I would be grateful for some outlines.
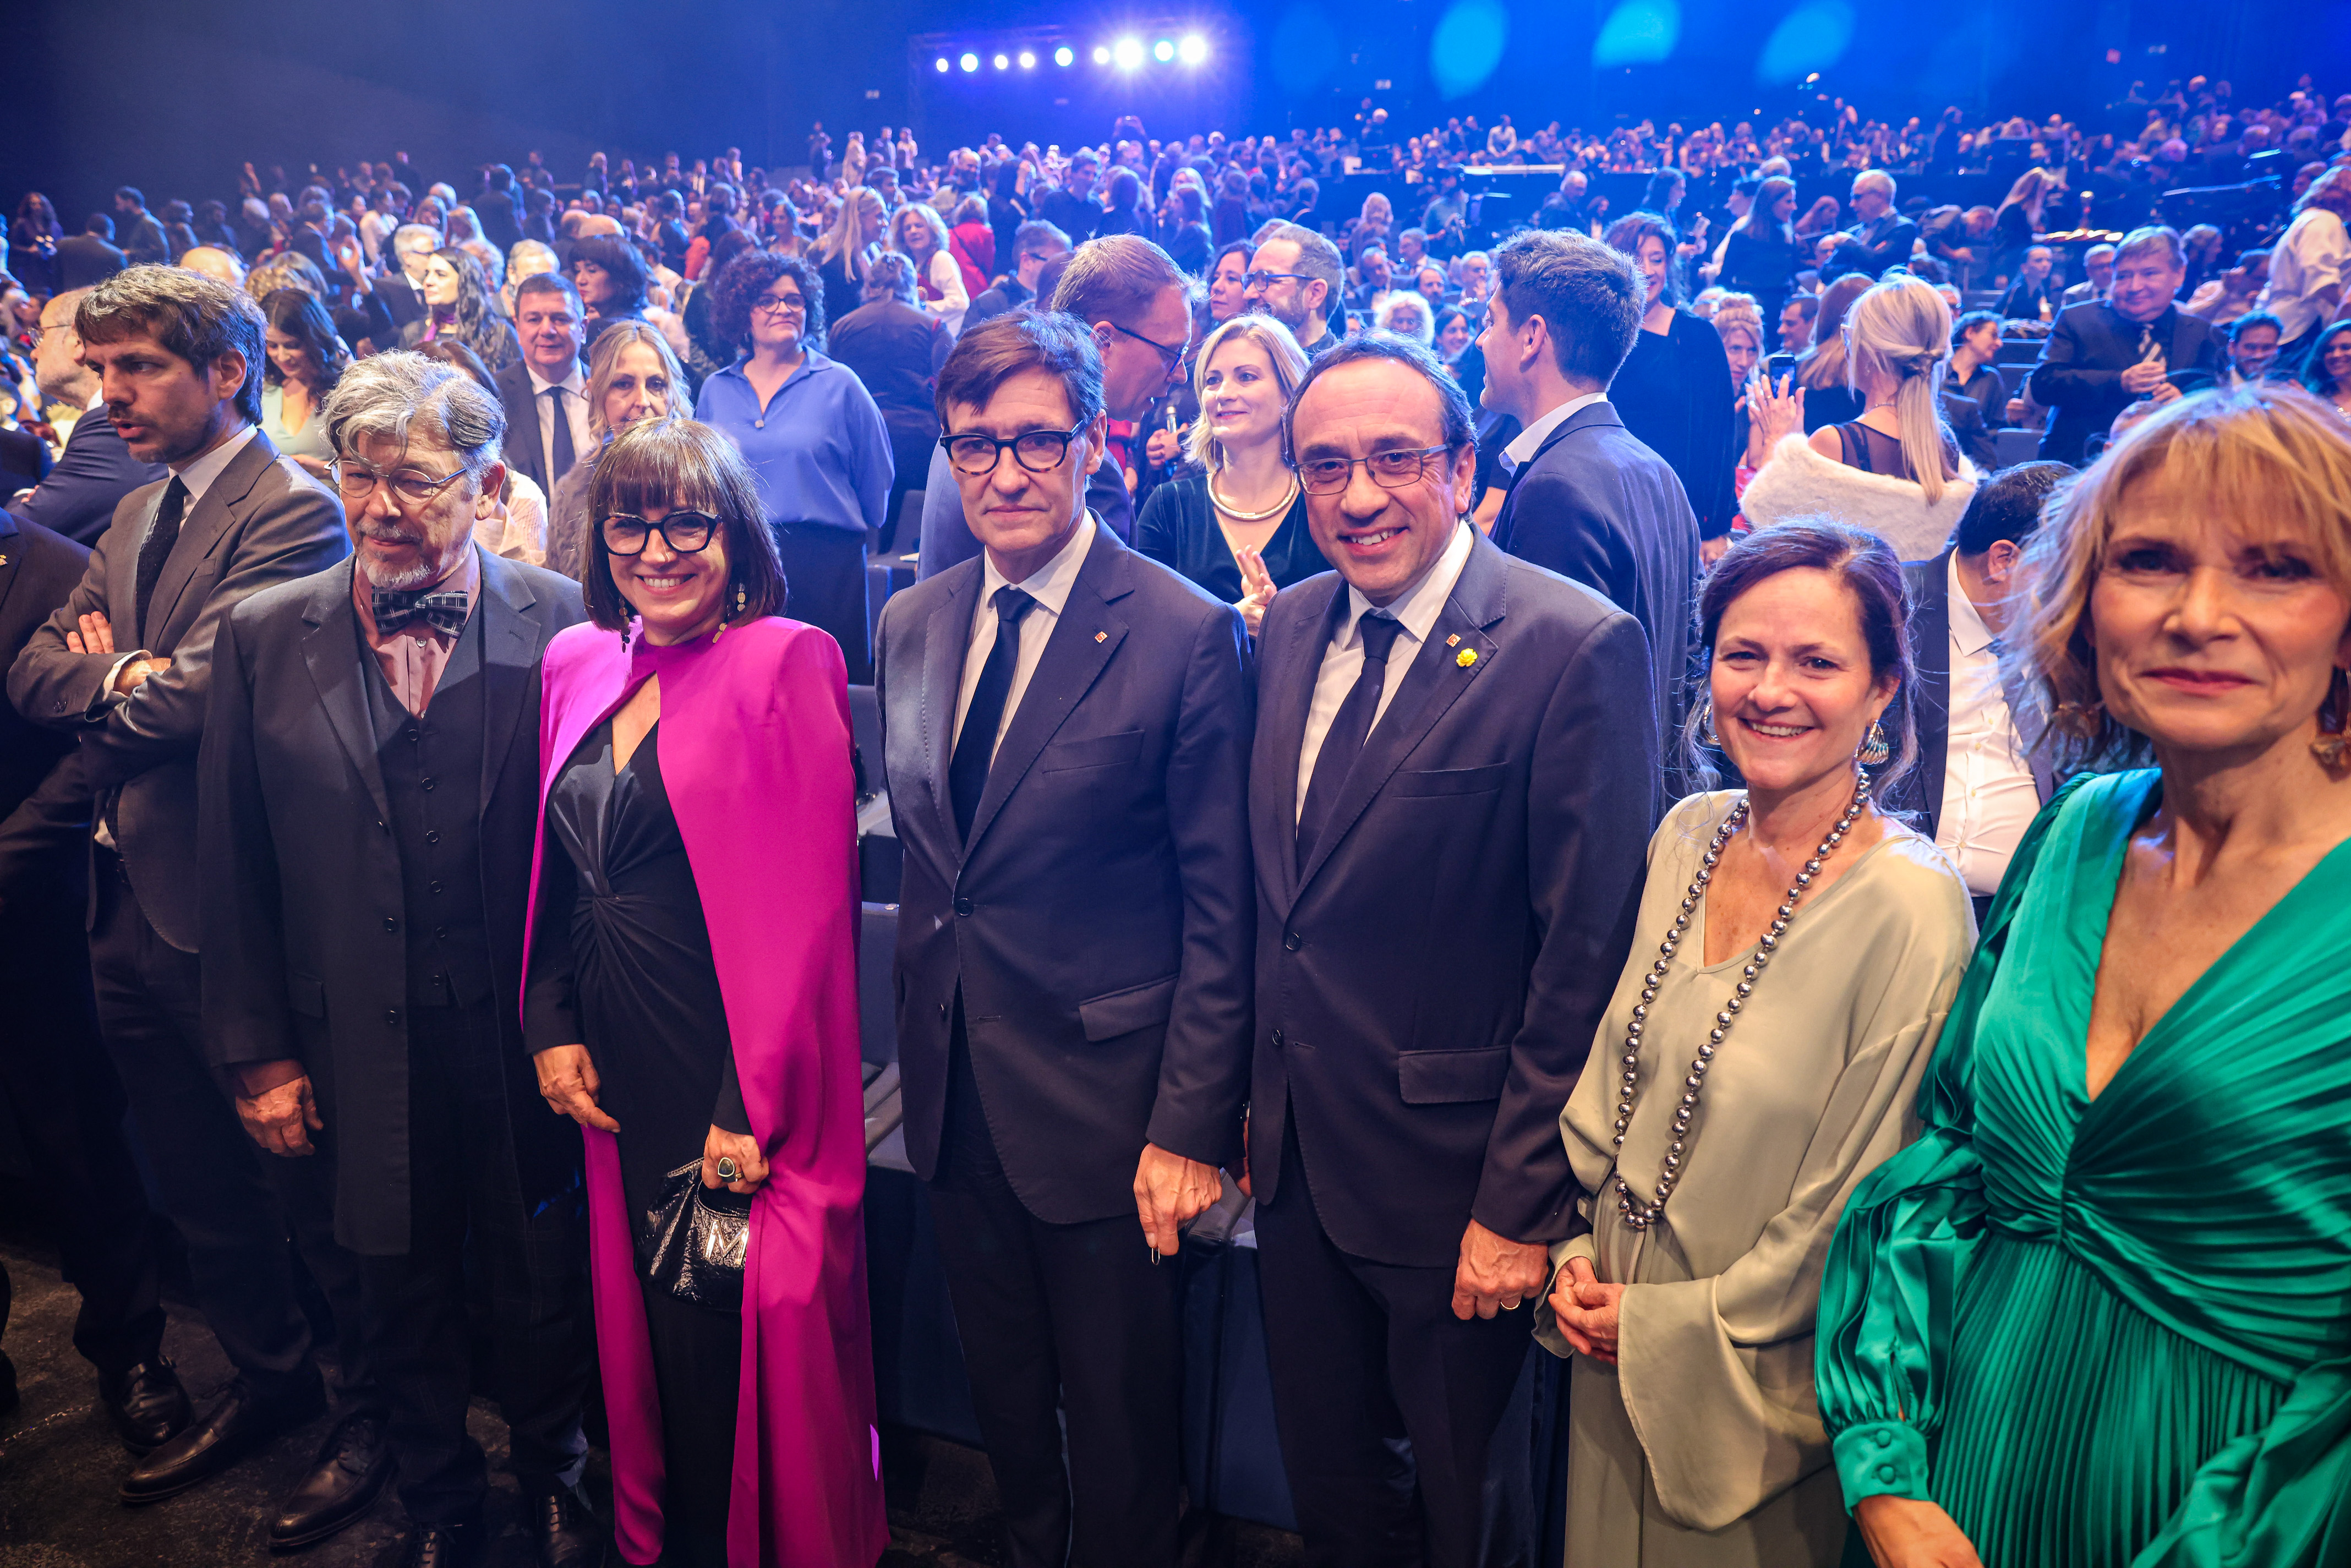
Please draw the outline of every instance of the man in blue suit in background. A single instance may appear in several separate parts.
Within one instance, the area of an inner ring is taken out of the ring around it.
[[[118,503],[133,490],[164,478],[163,466],[136,460],[103,410],[98,376],[82,364],[83,345],[74,328],[75,312],[89,289],[60,292],[43,306],[34,353],[35,371],[44,398],[87,411],[74,423],[63,452],[49,474],[36,486],[6,503],[8,511],[87,547],[94,546],[112,520]]]

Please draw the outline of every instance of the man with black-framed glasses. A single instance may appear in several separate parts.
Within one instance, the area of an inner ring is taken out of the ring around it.
[[[1485,1509],[1489,1474],[1502,1498],[1527,1493],[1529,1449],[1497,1437],[1551,1270],[1547,1246],[1577,1232],[1579,1195],[1556,1129],[1626,952],[1655,809],[1657,743],[1646,644],[1639,622],[1587,589],[1504,554],[1468,520],[1477,461],[1470,410],[1458,385],[1427,349],[1396,335],[1351,337],[1311,367],[1286,416],[1313,540],[1338,570],[1282,591],[1263,616],[1249,807],[1257,888],[1255,1045],[1249,1150],[1276,1421],[1309,1562],[1461,1567],[1533,1556],[1532,1521]],[[1401,1488],[1397,1455],[1408,1440],[1414,1462]]]
[[[345,373],[321,410],[357,553],[350,560],[247,601],[222,626],[198,790],[204,879],[204,1017],[206,1056],[237,1088],[237,1112],[255,1144],[330,1198],[333,1239],[354,1257],[360,1346],[384,1396],[379,1408],[342,1423],[297,1496],[308,1525],[273,1536],[288,1548],[364,1511],[395,1466],[412,1527],[405,1563],[461,1568],[482,1554],[486,1467],[465,1424],[473,1385],[468,1273],[486,1283],[499,1399],[543,1568],[582,1568],[602,1544],[576,1488],[587,1447],[579,1424],[589,1354],[580,1143],[569,1124],[546,1112],[519,1028],[522,949],[538,814],[540,662],[554,633],[586,618],[579,586],[556,573],[490,554],[473,541],[502,484],[502,403],[458,370],[411,351],[362,360]]]
[[[1343,293],[1343,264],[1335,245],[1315,231],[1293,223],[1280,225],[1252,256],[1245,296],[1248,308],[1271,315],[1290,329],[1312,361],[1338,342],[1328,323],[1331,310]]]
[[[1107,436],[1102,333],[1071,315],[1019,313],[966,331],[940,373],[941,459],[980,553],[893,597],[877,633],[877,685],[890,801],[904,860],[896,957],[907,1156],[928,1188],[978,1419],[1003,1504],[1013,1564],[1173,1568],[1180,1508],[1180,1360],[1174,1258],[1182,1228],[1221,1195],[1218,1169],[1238,1159],[1246,1055],[1250,911],[1243,780],[1253,706],[1245,627],[1235,609],[1128,548],[1088,507],[1088,479]]]

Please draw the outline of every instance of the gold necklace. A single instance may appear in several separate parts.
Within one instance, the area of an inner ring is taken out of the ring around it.
[[[1216,509],[1238,522],[1260,522],[1286,512],[1296,499],[1300,483],[1293,473],[1283,495],[1275,505],[1261,511],[1246,511],[1231,505],[1224,499],[1217,488],[1216,476],[1211,473],[1207,481],[1208,497]]]

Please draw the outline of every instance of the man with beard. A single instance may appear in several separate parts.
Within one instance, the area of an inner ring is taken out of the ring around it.
[[[575,1487],[587,1448],[579,1423],[588,1363],[580,1141],[574,1127],[544,1110],[519,1030],[520,964],[537,810],[540,656],[555,632],[585,618],[578,587],[557,574],[485,553],[472,538],[502,488],[500,402],[458,370],[409,351],[362,361],[345,374],[321,411],[359,549],[355,559],[257,597],[222,625],[202,769],[204,1041],[211,1062],[239,1083],[238,1110],[256,1143],[332,1186],[335,1239],[358,1256],[363,1329],[390,1403],[388,1437],[413,1529],[407,1563],[450,1568],[480,1556],[486,1460],[469,1435],[468,1248],[487,1287],[499,1396],[543,1565],[590,1563],[601,1545]]]
[[[1330,302],[1343,286],[1343,262],[1337,248],[1323,235],[1299,224],[1280,224],[1255,252],[1247,277],[1246,308],[1270,314],[1289,328],[1311,361],[1340,340],[1329,329]]]
[[[124,1500],[141,1504],[186,1490],[317,1416],[325,1400],[285,1240],[290,1227],[323,1241],[324,1216],[305,1211],[308,1187],[266,1168],[241,1132],[231,1098],[209,1069],[200,1044],[196,761],[210,693],[214,632],[235,604],[258,591],[319,570],[348,553],[342,514],[331,495],[274,449],[258,429],[266,323],[249,296],[186,269],[144,267],[120,273],[78,299],[71,328],[105,407],[82,417],[109,422],[133,463],[162,465],[169,476],[122,496],[74,591],[32,637],[11,668],[8,695],[22,716],[74,735],[94,802],[89,930],[100,1028],[131,1106],[159,1206],[185,1236],[198,1306],[236,1373],[233,1383],[192,1425],[172,1412],[185,1398],[160,1359],[139,1403],[154,1417],[137,1446],[151,1448],[124,1482]],[[270,1523],[273,1543],[294,1545],[322,1538],[364,1511],[387,1467],[337,1462],[342,1434],[367,1429],[375,1406],[353,1338],[340,1354],[341,1421],[320,1462]],[[350,1260],[305,1239],[308,1263],[343,1320],[357,1305]]]

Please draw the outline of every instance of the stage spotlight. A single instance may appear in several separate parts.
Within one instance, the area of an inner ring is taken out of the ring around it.
[[[1064,68],[1070,67],[1074,63],[1075,56],[1073,50],[1067,46],[1062,46],[1054,50],[1053,58],[1056,65]]]
[[[1206,40],[1198,35],[1191,35],[1185,37],[1178,46],[1177,53],[1185,64],[1194,67],[1202,64],[1207,57],[1207,47]]]
[[[1163,39],[1156,42],[1153,47],[1152,52],[1154,58],[1164,64],[1171,61],[1175,56],[1175,46],[1171,40]]]
[[[1110,65],[1112,58],[1112,51],[1107,46],[1097,46],[1092,52],[1092,61],[1098,66]]]
[[[1130,70],[1140,68],[1144,57],[1144,47],[1139,39],[1130,37],[1119,40],[1113,48],[1113,57],[1119,68]]]
[[[1018,56],[1019,63],[1023,69],[1029,69],[1035,68],[1037,61],[1037,57],[1033,51],[1024,50]]]
[[[979,68],[979,57],[974,52],[967,52],[961,55],[959,62],[962,69],[967,73],[976,72]]]
[[[946,57],[942,56],[937,57],[935,63],[936,70],[941,73],[947,73],[950,69],[950,62]]]
[[[995,68],[1001,70],[1008,68],[1009,61],[1008,56],[1002,53],[994,55],[993,63]]]

